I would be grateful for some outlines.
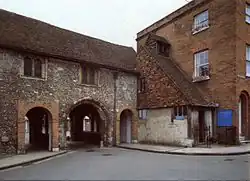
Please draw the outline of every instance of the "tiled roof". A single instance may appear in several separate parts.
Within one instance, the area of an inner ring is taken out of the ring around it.
[[[185,97],[188,101],[190,105],[215,107],[218,106],[214,103],[210,102],[207,101],[193,82],[190,82],[186,75],[180,67],[169,57],[163,56],[159,54],[154,50],[148,50],[152,57],[156,59],[159,65],[163,70],[171,79],[177,86],[184,95]]]
[[[89,62],[111,67],[132,71],[134,71],[136,66],[136,53],[132,47],[128,47],[114,44],[98,39],[67,30],[58,27],[30,18],[0,9],[0,46],[2,47],[19,49],[24,50],[51,55],[68,59],[71,59],[75,61]]]

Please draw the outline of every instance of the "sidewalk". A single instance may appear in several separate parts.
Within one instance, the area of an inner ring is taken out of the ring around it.
[[[51,152],[45,151],[43,152],[34,152],[22,155],[15,155],[8,157],[0,159],[0,170],[2,170],[18,166],[29,164],[43,160],[60,155],[67,153],[67,151]]]
[[[201,148],[197,147],[189,148],[173,147],[169,146],[158,146],[154,145],[138,144],[121,144],[117,147],[128,149],[144,151],[158,153],[170,154],[179,155],[201,155],[205,156],[205,155],[209,156],[210,155],[212,156],[235,155],[250,154],[250,144],[247,144],[239,146],[221,147],[223,146],[212,146],[212,148]]]

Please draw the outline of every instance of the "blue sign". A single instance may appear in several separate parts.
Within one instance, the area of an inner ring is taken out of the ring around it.
[[[178,120],[184,120],[186,118],[183,116],[176,116],[175,119]]]
[[[231,110],[219,110],[217,116],[217,126],[222,127],[232,126],[233,124],[233,111]]]

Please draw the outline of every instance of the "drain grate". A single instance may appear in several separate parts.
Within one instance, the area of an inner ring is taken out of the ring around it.
[[[108,153],[104,154],[101,155],[103,156],[112,156],[112,154]]]
[[[85,151],[87,152],[95,152],[95,150],[91,149],[87,150]]]
[[[233,161],[235,159],[226,159],[223,161]]]

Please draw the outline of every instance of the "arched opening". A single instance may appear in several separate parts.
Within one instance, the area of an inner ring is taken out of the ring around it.
[[[122,111],[121,115],[120,116],[120,143],[131,143],[132,139],[132,118],[133,114],[132,111],[127,109],[127,110]]]
[[[239,132],[239,136],[241,140],[244,140],[248,138],[248,110],[249,96],[247,92],[243,91],[240,96],[239,103],[239,126],[238,128]]]
[[[103,126],[103,122],[104,122],[101,118],[100,114],[97,107],[92,104],[88,103],[82,103],[84,104],[77,105],[70,113],[70,118],[71,126],[70,124],[71,136],[71,143],[75,142],[78,146],[81,145],[85,145],[83,146],[90,145],[100,145],[101,139],[102,141]]]
[[[51,133],[51,127],[50,123],[52,118],[51,114],[47,109],[40,107],[37,107],[30,109],[27,113],[25,117],[25,144],[28,148],[26,149],[31,150],[51,150],[51,136],[50,131]]]

